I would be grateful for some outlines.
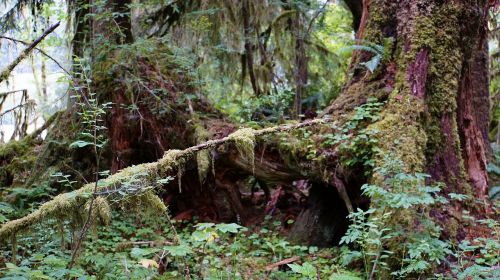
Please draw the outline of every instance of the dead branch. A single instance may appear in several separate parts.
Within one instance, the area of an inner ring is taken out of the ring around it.
[[[48,35],[54,31],[60,24],[60,22],[57,22],[57,23],[51,26],[38,38],[34,41],[25,49],[23,51],[13,62],[6,67],[6,69],[1,72],[0,77],[0,82],[6,80],[15,67],[25,58],[26,58],[29,53]]]
[[[58,111],[48,118],[42,126],[26,137],[36,138],[39,135],[51,125],[62,115],[64,111]]]
[[[294,262],[299,260],[301,258],[298,256],[294,256],[272,264],[267,265],[265,268],[266,271],[269,271],[277,267],[290,263]]]
[[[14,111],[18,109],[30,106],[32,106],[34,101],[30,101],[30,99],[28,102],[22,103],[11,108],[2,113],[0,113],[0,118],[1,118],[5,115]]]
[[[11,91],[0,93],[0,98],[5,97],[11,94],[18,92],[27,92],[27,89],[20,89],[22,90],[17,90]]]
[[[34,47],[35,51],[36,50],[46,57],[52,61],[62,70],[66,73],[66,74],[71,76],[71,74],[54,58],[41,49],[37,47]],[[27,46],[29,45],[29,43],[24,41],[9,37],[5,36],[0,36],[0,39],[3,39],[12,41],[16,43],[20,43]]]

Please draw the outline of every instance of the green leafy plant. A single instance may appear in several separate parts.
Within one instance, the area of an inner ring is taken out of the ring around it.
[[[0,223],[2,223],[9,220],[8,215],[14,212],[15,210],[15,208],[10,204],[6,202],[0,202]]]
[[[304,263],[300,265],[296,264],[288,264],[292,271],[301,275],[307,278],[308,279],[316,279],[317,277],[317,269],[311,264],[307,262],[304,262]]]
[[[344,163],[348,166],[353,166],[357,164],[362,164],[372,169],[374,166],[373,156],[378,150],[377,144],[378,142],[376,135],[378,131],[372,128],[368,128],[368,125],[378,120],[380,112],[384,103],[376,101],[378,100],[371,98],[366,103],[356,108],[353,116],[348,119],[341,127],[332,126],[333,133],[322,135],[323,140],[321,146],[326,147],[336,146]]]
[[[344,264],[348,264],[354,260],[361,259],[365,270],[365,277],[371,279],[378,275],[390,274],[394,276],[403,278],[415,276],[421,276],[443,261],[451,252],[449,243],[439,239],[441,229],[429,215],[429,205],[448,203],[447,199],[439,195],[441,185],[427,186],[424,180],[430,176],[421,173],[409,174],[403,172],[401,161],[385,157],[386,166],[374,170],[384,179],[382,185],[368,184],[362,186],[363,194],[371,198],[371,207],[367,211],[360,209],[348,215],[352,223],[346,234],[341,240],[341,244],[351,244],[355,250],[344,250]],[[402,252],[396,252],[386,249],[397,243]],[[399,269],[393,270],[395,262],[399,262]]]
[[[385,50],[384,46],[368,42],[364,43],[366,44],[360,45],[351,45],[344,48],[342,49],[345,51],[364,51],[372,53],[374,55],[367,61],[360,64],[364,66],[369,70],[369,71],[373,73],[384,57]]]
[[[106,110],[110,108],[111,102],[100,104],[97,93],[93,91],[91,76],[92,78],[90,63],[85,59],[76,57],[75,62],[81,71],[75,74],[75,77],[79,83],[73,86],[75,91],[79,94],[73,96],[80,108],[79,114],[83,125],[83,129],[80,133],[81,139],[77,140],[70,144],[70,148],[82,148],[90,146],[95,158],[95,172],[93,193],[87,208],[87,216],[73,249],[72,257],[68,265],[68,269],[72,268],[76,261],[81,244],[88,230],[94,221],[92,220],[94,208],[98,199],[97,190],[99,183],[101,171],[100,166],[101,159],[104,146],[107,142],[107,137],[105,133],[107,129],[104,124],[105,120]],[[108,203],[104,200],[100,200],[103,205]]]
[[[473,217],[468,215],[469,213],[465,210],[464,215],[470,224],[482,229],[490,231],[489,237],[480,237],[473,240],[463,240],[453,251],[453,255],[458,261],[452,265],[452,271],[458,279],[498,279],[500,276],[500,271],[497,266],[500,262],[500,225],[498,221],[493,219],[483,219],[477,220]]]

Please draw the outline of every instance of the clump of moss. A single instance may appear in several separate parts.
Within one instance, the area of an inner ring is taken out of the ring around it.
[[[370,6],[370,19],[367,24],[363,32],[363,37],[366,41],[382,45],[386,35],[383,31],[387,29],[387,26],[395,25],[390,21],[394,16],[394,11],[396,10],[394,6],[398,4],[391,0],[373,0]]]
[[[209,168],[210,170],[210,164],[211,162],[209,152],[208,150],[202,150],[198,152],[197,151],[196,158],[198,170],[198,173],[200,184],[203,184],[208,174]],[[206,130],[201,126],[196,126],[195,131],[196,143],[198,144],[207,141],[209,136]]]
[[[28,136],[18,141],[11,141],[5,144],[0,145],[0,163],[2,163],[0,167],[0,184],[4,186],[19,185],[23,185],[28,175],[36,160],[37,153],[32,152],[38,143],[34,138]]]
[[[383,131],[383,134],[378,134],[380,138],[378,142],[378,147],[380,151],[377,155],[378,166],[384,166],[385,155],[389,154],[394,155],[405,163],[405,172],[422,172],[425,165],[425,149],[427,141],[427,137],[425,131],[418,121],[419,112],[423,106],[423,102],[415,99],[411,96],[407,95],[398,102],[391,103],[383,112],[380,121],[370,125],[368,129],[378,131]]]
[[[180,163],[179,160],[181,160],[182,150],[172,149],[166,152],[163,157],[159,160],[159,164],[167,169],[170,169]]]
[[[141,203],[148,209],[149,209],[158,213],[165,213],[167,210],[167,208],[161,199],[151,191],[149,191],[140,196]]]
[[[237,149],[241,156],[247,160],[252,166],[253,172],[255,167],[254,161],[255,161],[254,149],[256,144],[255,133],[253,129],[249,128],[243,128],[236,131],[229,135],[229,138],[234,142]]]
[[[163,166],[166,170],[164,171],[169,171],[173,169],[173,168],[177,168],[177,176],[179,188],[179,192],[182,192],[182,184],[181,182],[182,176],[184,172],[184,165],[186,160],[184,156],[185,156],[184,152],[181,150],[177,150],[173,149],[166,152],[163,158],[159,160],[160,166]]]
[[[97,196],[94,201],[93,203],[93,207],[90,220],[93,221],[100,221],[104,224],[109,224],[111,220],[111,208],[109,204],[105,198],[101,196]],[[90,199],[85,205],[85,209],[86,213],[88,213],[91,203]]]

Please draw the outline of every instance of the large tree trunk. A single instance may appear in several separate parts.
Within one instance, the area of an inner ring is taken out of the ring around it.
[[[353,55],[352,76],[343,93],[324,113],[338,118],[352,112],[353,108],[366,102],[371,97],[387,101],[379,120],[370,126],[380,131],[378,135],[380,150],[374,157],[377,167],[383,167],[387,157],[403,160],[406,172],[419,172],[430,173],[432,180],[446,183],[444,193],[463,193],[487,202],[488,178],[486,168],[486,154],[488,150],[487,128],[489,120],[488,66],[486,40],[486,22],[488,7],[487,1],[453,1],[419,0],[411,1],[365,0],[357,38],[364,41],[384,46],[384,58],[374,73],[369,72],[361,63],[369,60],[374,54],[362,51]],[[439,215],[442,221],[447,221],[450,226],[461,223],[454,218],[461,205],[455,205]],[[357,189],[360,185],[349,184],[346,189]],[[309,215],[317,215],[329,209],[324,208]],[[377,174],[372,178],[365,179],[377,183]]]
[[[374,0],[363,1],[367,12],[365,25],[360,26],[361,39],[384,46],[385,50],[384,59],[372,75],[358,63],[368,60],[373,54],[366,52],[357,54],[352,78],[341,97],[330,106],[327,112],[336,115],[363,103],[370,97],[388,100],[381,119],[375,125],[381,129],[383,152],[396,154],[405,162],[408,171],[430,172],[435,180],[448,183],[449,191],[473,191],[468,189],[469,183],[477,197],[484,198],[486,194],[487,176],[485,166],[485,152],[487,144],[488,107],[489,107],[487,71],[488,64],[485,55],[487,1],[438,1],[422,0],[397,3],[393,1]]]

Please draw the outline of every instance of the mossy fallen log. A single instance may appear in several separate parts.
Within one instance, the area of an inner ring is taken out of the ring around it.
[[[135,188],[139,192],[133,192],[147,195],[151,187],[162,186],[162,179],[173,174],[175,170],[182,170],[186,161],[196,156],[199,152],[215,148],[226,143],[231,143],[235,144],[240,153],[245,153],[241,156],[253,161],[253,147],[256,137],[268,134],[284,132],[300,128],[326,123],[331,120],[326,118],[306,121],[301,123],[289,124],[256,130],[245,128],[236,131],[224,138],[207,141],[183,150],[168,150],[163,157],[155,162],[142,164],[128,167],[98,182],[97,195],[107,196],[113,193],[118,193],[121,186],[127,186],[133,181]],[[81,211],[80,206],[85,204],[92,196],[95,183],[90,183],[85,185],[81,188],[72,192],[60,194],[42,205],[39,209],[24,217],[10,221],[2,225],[0,229],[0,240],[5,241],[14,235],[21,231],[27,230],[30,226],[43,221],[48,218],[55,217],[59,219],[70,218],[77,212]],[[141,190],[146,190],[146,192],[140,193]]]

